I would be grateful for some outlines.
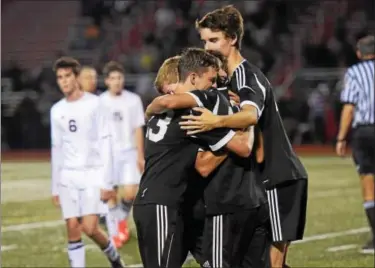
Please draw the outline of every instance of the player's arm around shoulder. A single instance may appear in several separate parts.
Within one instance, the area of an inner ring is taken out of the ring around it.
[[[271,86],[269,82],[265,76],[260,72],[255,72],[247,71],[244,80],[238,87],[238,92],[240,111],[232,115],[223,116],[219,117],[217,123],[218,127],[225,127],[243,129],[257,124],[260,117],[264,108],[266,96],[267,88]],[[234,97],[232,93],[232,98]]]
[[[197,98],[194,97],[194,95],[187,93],[184,93],[180,94],[172,94],[160,96],[155,98],[148,106],[146,110],[146,118],[150,118],[152,115],[159,114],[163,113],[169,110],[178,109],[192,108],[198,106],[197,102]]]

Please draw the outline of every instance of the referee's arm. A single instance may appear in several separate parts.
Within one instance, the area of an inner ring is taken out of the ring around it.
[[[336,149],[336,153],[340,156],[344,156],[346,147],[346,138],[350,128],[353,119],[354,111],[358,98],[358,91],[357,93],[358,87],[356,81],[351,74],[350,69],[345,73],[344,85],[344,89],[342,90],[340,99],[343,106],[341,114],[339,131],[337,137]]]

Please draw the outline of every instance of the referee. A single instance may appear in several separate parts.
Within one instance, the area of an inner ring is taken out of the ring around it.
[[[375,234],[375,205],[374,201],[375,189],[374,183],[375,163],[375,98],[374,77],[375,47],[375,36],[366,36],[358,41],[357,46],[357,55],[361,62],[350,67],[345,74],[344,88],[341,94],[341,100],[343,107],[341,115],[339,132],[337,137],[336,152],[339,156],[344,156],[346,147],[346,139],[351,124],[353,129],[352,148],[354,161],[361,179],[362,190],[364,202],[364,206],[373,237],[362,249],[362,253],[374,254]]]

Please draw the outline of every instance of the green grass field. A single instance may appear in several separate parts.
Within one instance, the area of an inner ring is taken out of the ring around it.
[[[293,267],[374,267],[374,256],[361,254],[357,251],[370,236],[362,207],[360,188],[355,169],[350,159],[342,159],[326,157],[313,157],[302,159],[309,173],[309,194],[307,228],[305,234],[305,240],[292,246],[289,252],[288,263]],[[68,267],[65,234],[65,230],[61,220],[60,212],[50,203],[49,163],[45,162],[30,163],[2,162],[1,179],[1,221],[1,263],[2,267]],[[141,267],[135,236],[120,250],[125,262],[133,267]],[[90,241],[86,240],[86,259],[88,267],[108,267],[106,260],[101,253]],[[186,266],[195,266],[191,262]]]

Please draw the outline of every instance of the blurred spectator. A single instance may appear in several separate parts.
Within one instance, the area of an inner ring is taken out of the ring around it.
[[[280,111],[285,120],[288,134],[302,140],[310,130],[308,116],[310,115],[319,142],[324,142],[327,135],[331,136],[334,128],[327,129],[325,122],[337,124],[336,113],[330,111],[326,105],[339,106],[335,101],[335,96],[324,93],[327,87],[333,92],[336,86],[327,82],[332,79],[335,84],[340,79],[336,73],[333,78],[325,77],[321,79],[325,86],[321,85],[316,89],[316,79],[295,81],[299,68],[330,68],[345,67],[358,62],[352,45],[373,26],[369,20],[375,18],[372,9],[375,1],[317,1],[307,0],[290,3],[283,0],[259,0],[233,2],[240,10],[244,18],[244,35],[242,53],[248,60],[259,67],[270,77],[270,81],[275,85],[275,94],[280,97],[287,92],[291,96],[284,96],[279,105]],[[156,94],[152,87],[153,74],[164,59],[178,53],[187,46],[202,46],[194,26],[195,20],[207,12],[227,4],[229,1],[180,0],[146,1],[122,0],[81,0],[81,14],[69,32],[66,46],[67,50],[56,54],[54,59],[67,54],[76,56],[83,64],[95,66],[99,72],[104,64],[110,60],[117,60],[123,64],[127,72],[126,87],[142,95],[145,107]],[[16,59],[3,64],[2,77],[9,78],[2,81],[2,116],[3,136],[8,138],[9,148],[21,148],[20,141],[26,142],[30,146],[48,144],[49,110],[52,104],[62,96],[56,87],[55,76],[51,68],[54,58],[41,60],[40,66],[36,66],[31,70],[23,70]],[[40,137],[46,137],[43,142],[34,135],[34,130],[29,121],[28,110]],[[30,131],[30,136],[24,141],[23,131]],[[288,90],[279,90],[281,84],[286,84]],[[98,88],[104,88],[103,81],[99,80]]]
[[[313,123],[314,129],[314,136],[319,143],[324,144],[325,142],[325,106],[326,98],[329,93],[329,89],[326,84],[319,84],[316,90],[312,91],[308,99],[309,108],[310,112],[310,119]]]

